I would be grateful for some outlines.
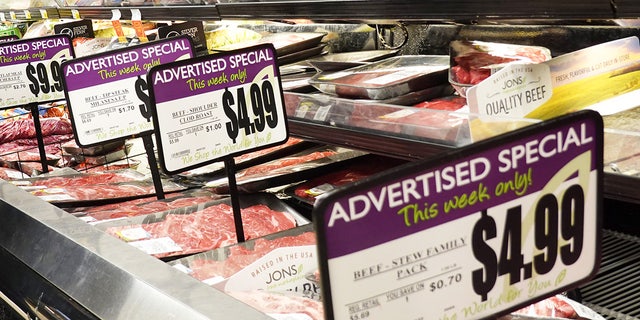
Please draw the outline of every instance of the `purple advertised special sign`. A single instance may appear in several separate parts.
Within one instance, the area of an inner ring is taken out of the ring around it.
[[[594,111],[584,111],[522,129],[490,140],[480,142],[436,159],[409,164],[383,176],[375,177],[324,197],[314,210],[314,222],[317,233],[325,307],[330,319],[477,319],[494,318],[556,293],[563,292],[595,275],[599,265],[602,169],[602,118]]]
[[[272,44],[264,44],[243,49],[205,56],[156,67],[149,72],[148,77],[151,87],[150,91],[160,163],[165,172],[175,173],[205,165],[217,161],[226,156],[232,156],[286,142],[288,135],[287,123],[275,50]]]
[[[109,141],[122,139],[136,136],[143,132],[153,131],[149,106],[148,85],[146,81],[146,74],[153,66],[190,58],[194,55],[190,39],[186,36],[172,38],[160,40],[67,61],[62,66],[68,105],[78,144],[83,147],[90,146]]]
[[[73,58],[74,54],[70,38],[65,35],[55,35],[38,38],[0,42],[0,92],[0,108],[6,108],[36,103],[50,102],[64,99],[63,80],[60,66],[63,61]]]

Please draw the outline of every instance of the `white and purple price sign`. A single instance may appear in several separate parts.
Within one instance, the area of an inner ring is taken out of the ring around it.
[[[191,41],[186,35],[141,44],[104,53],[77,58],[63,63],[62,68],[68,104],[77,141],[80,146],[91,146],[110,141],[134,137],[144,132],[149,132],[154,130],[149,105],[148,85],[146,79],[147,72],[154,66],[194,57]]]
[[[289,136],[278,67],[276,52],[272,44],[264,44],[243,49],[205,56],[155,67],[148,74],[152,104],[152,109],[160,164],[165,172],[176,173],[215,162],[226,156],[232,156],[276,145],[285,142]]]
[[[17,40],[0,43],[0,108],[6,108],[36,103],[50,102],[64,99],[64,88],[61,69],[61,62],[73,58],[74,54],[70,38],[65,35],[55,35],[31,39]]]
[[[405,165],[388,174],[365,180],[322,198],[314,210],[314,225],[317,233],[323,297],[328,318],[356,320],[369,319],[493,319],[554,294],[571,289],[593,277],[599,268],[601,228],[603,126],[601,117],[594,111],[584,111],[538,124],[457,150],[435,159]]]

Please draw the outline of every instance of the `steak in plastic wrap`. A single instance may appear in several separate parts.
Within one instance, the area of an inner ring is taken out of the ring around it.
[[[448,57],[433,55],[405,55],[385,59],[366,65],[352,68],[329,74],[321,73],[310,79],[309,83],[323,92],[347,98],[356,98],[380,100],[387,99],[447,83]]]
[[[114,200],[114,199],[144,196],[156,193],[153,185],[149,183],[129,182],[128,183],[110,184],[101,184],[81,186],[77,186],[71,185],[60,188],[47,188],[31,191],[33,195],[41,197],[41,199],[53,202],[82,201]],[[169,193],[169,188],[163,187]]]
[[[501,317],[497,320],[561,320],[570,319],[593,320],[605,320],[604,317],[588,307],[563,295],[559,294],[537,302],[519,310],[517,310],[506,316]]]
[[[158,258],[195,253],[230,245],[237,243],[233,213],[232,207],[226,204],[216,204],[194,213],[186,214],[168,214],[164,221],[120,227],[111,227],[106,230],[108,233],[126,240],[122,235],[124,230],[138,228],[144,229],[148,234],[150,239],[169,237],[182,249],[177,251],[154,254]],[[274,210],[263,204],[257,204],[241,210],[245,239],[253,239],[273,233],[290,229],[296,226],[296,221],[293,216],[288,213]]]
[[[539,63],[549,60],[551,57],[550,51],[546,48],[542,47],[477,41],[469,41],[457,40],[451,42],[450,47],[451,62],[450,81],[456,84],[478,84],[507,63],[518,61],[524,63]]]
[[[16,120],[0,122],[0,143],[4,143],[20,139],[28,139],[36,137],[36,132],[33,120],[31,119],[16,119]],[[72,126],[70,120],[66,118],[41,118],[40,122],[43,136],[68,134],[72,134],[73,132]]]
[[[23,138],[0,144],[0,155],[8,154],[20,151],[29,150],[37,150],[38,143],[35,138]],[[59,144],[66,142],[73,139],[73,134],[58,134],[43,137],[44,146],[46,153],[54,155],[60,155],[61,153],[58,143]]]
[[[299,198],[304,200],[308,203],[313,204],[318,196],[330,191],[343,185],[357,181],[399,165],[407,161],[375,155],[369,155],[360,162],[343,169],[302,183],[294,187],[294,195]]]
[[[32,186],[57,187],[79,187],[93,185],[100,185],[124,182],[141,181],[143,177],[142,175],[135,174],[130,171],[124,171],[120,172],[108,172],[85,174],[80,174],[73,176],[55,176],[44,178],[30,180]]]
[[[242,171],[239,175],[241,177],[247,177],[267,173],[275,169],[277,169],[311,161],[318,159],[327,157],[336,154],[336,151],[330,150],[325,151],[318,151],[314,152],[304,155],[287,157],[269,162],[264,164],[254,166],[246,169]]]
[[[271,240],[260,238],[255,240],[253,250],[240,245],[230,247],[228,257],[224,260],[216,260],[200,258],[189,261],[189,267],[192,271],[191,276],[201,281],[217,277],[228,278],[265,255],[277,248],[310,245],[317,244],[314,232],[306,232],[296,236],[287,236]]]
[[[186,207],[219,199],[219,195],[203,190],[187,194],[179,193],[166,195],[164,199],[159,200],[139,199],[124,203],[112,204],[89,209],[83,211],[87,217],[98,221],[103,220],[137,216],[166,211],[174,209]]]
[[[466,105],[466,99],[458,96],[452,96],[450,97],[445,97],[418,104],[413,108],[407,108],[378,117],[378,121],[384,122],[389,125],[397,124],[402,133],[408,134],[414,136],[450,142],[455,142],[460,130],[467,121],[466,116],[446,112],[459,110]],[[436,111],[428,111],[423,109],[434,110]]]

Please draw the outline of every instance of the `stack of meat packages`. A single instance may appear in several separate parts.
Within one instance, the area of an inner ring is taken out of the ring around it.
[[[30,116],[23,116],[4,120],[0,124],[0,164],[3,168],[0,178],[9,180],[36,175],[44,172],[40,155],[34,122]],[[40,121],[48,171],[53,171],[60,165],[61,153],[60,145],[73,139],[73,132],[71,123],[69,119],[65,117],[41,117]]]
[[[454,90],[448,82],[449,57],[440,55],[414,55],[388,58],[362,66],[331,73],[320,73],[308,82],[325,94],[353,100],[350,114],[342,117],[347,119],[347,125],[368,129],[423,137],[438,140],[455,140],[461,125],[465,123],[460,117],[450,115],[450,111],[457,111],[466,106],[466,99],[453,94]],[[299,110],[288,110],[293,115],[300,114]],[[309,103],[301,103],[297,105],[308,108]],[[333,110],[325,113],[330,115],[338,111]],[[311,116],[318,120],[317,112]]]

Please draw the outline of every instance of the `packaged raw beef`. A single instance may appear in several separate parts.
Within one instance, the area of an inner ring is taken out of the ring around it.
[[[247,167],[264,163],[281,157],[290,155],[312,147],[318,145],[301,139],[293,137],[289,137],[285,143],[271,147],[247,153],[234,157],[234,161],[236,166],[236,170],[240,170]],[[184,172],[180,173],[181,176],[197,179],[209,177],[213,175],[224,175],[224,162],[217,162],[212,164]]]
[[[73,168],[78,171],[84,173],[100,173],[112,171],[132,169],[133,170],[137,169],[141,162],[140,160],[132,158],[126,158],[124,159],[107,163],[103,165],[95,165],[84,163],[73,165]]]
[[[41,162],[31,161],[16,161],[16,166],[20,171],[29,176],[36,176],[41,174],[45,172],[45,170]],[[51,172],[57,169],[57,167],[47,165],[47,172]]]
[[[33,119],[26,118],[20,119],[0,122],[0,143],[4,143],[20,139],[28,139],[35,138],[36,134]],[[66,118],[55,117],[53,118],[44,118],[40,119],[41,128],[43,136],[66,134],[72,134],[73,131],[70,120]]]
[[[132,200],[115,204],[109,204],[75,211],[74,214],[81,217],[84,221],[92,223],[127,217],[146,215],[153,213],[164,212],[172,210],[178,210],[182,208],[216,200],[221,198],[221,196],[210,192],[204,189],[194,189],[186,191],[167,194],[164,199],[146,198]]]
[[[317,261],[313,252],[315,252],[316,237],[311,224],[307,224],[302,226],[269,235],[230,246],[196,254],[170,262],[171,265],[197,279],[211,285],[222,283],[216,287],[224,289],[228,287],[222,281],[231,278],[232,286],[236,277],[244,276],[252,281],[247,287],[239,288],[235,284],[235,288],[243,291],[258,288],[268,290],[271,283],[260,285],[260,274],[268,274],[270,270],[275,270],[282,266],[278,264],[279,259],[287,262],[286,268],[291,265],[303,266],[301,272],[297,272],[300,268],[288,275],[287,279],[293,287],[280,285],[271,287],[274,291],[293,290],[313,298],[319,298],[319,286],[309,284],[305,276],[309,271],[317,268]],[[256,273],[254,266],[262,259],[273,260],[266,266],[259,268],[260,272]],[[291,248],[295,256],[286,256],[275,254],[284,248]],[[311,246],[311,255],[302,255],[303,250],[295,251],[299,249],[304,249]],[[299,288],[293,289],[298,284]]]
[[[88,185],[70,185],[62,187],[45,187],[39,186],[23,187],[42,200],[60,205],[71,206],[71,205],[78,206],[116,202],[135,198],[144,197],[155,194],[156,190],[154,184],[148,180],[143,181],[138,181]],[[171,192],[185,189],[185,187],[170,181],[162,180],[162,187],[164,192]]]
[[[448,57],[436,55],[404,55],[385,59],[363,66],[356,67],[332,73],[320,73],[309,80],[309,83],[324,93],[335,95],[342,97],[381,100],[396,97],[447,83],[447,71],[449,67]]]
[[[288,117],[304,119],[308,121],[315,121],[334,124],[343,124],[345,120],[350,118],[353,108],[354,100],[338,98],[321,94],[307,95],[285,92],[284,95],[287,112]]]
[[[369,155],[361,157],[361,161],[352,163],[344,168],[293,186],[284,191],[302,201],[311,205],[315,203],[316,198],[341,186],[347,184],[363,179],[372,175],[389,169],[407,162],[406,161],[377,155]]]
[[[30,151],[37,150],[38,142],[36,138],[23,138],[14,140],[0,144],[0,154],[7,154],[17,152],[19,151],[32,150]],[[44,148],[48,154],[56,155],[60,155],[60,145],[73,139],[75,135],[71,134],[56,134],[43,137]]]
[[[169,212],[164,212],[160,214],[115,221],[110,224],[97,225],[108,233],[121,239],[155,257],[164,258],[196,253],[230,245],[237,243],[237,238],[232,207],[230,205],[229,198],[188,207],[184,214]],[[308,222],[300,216],[294,210],[272,196],[261,194],[254,194],[240,198],[241,213],[245,239],[247,240],[290,229]],[[132,220],[141,222],[132,224]]]
[[[589,308],[563,295],[559,294],[540,301],[519,310],[512,312],[510,315],[499,318],[498,320],[559,320],[570,319],[593,320],[604,320],[606,319]]]
[[[126,170],[95,173],[80,173],[70,168],[62,168],[60,173],[52,172],[53,174],[12,181],[12,183],[28,191],[44,200],[52,203],[69,205],[77,203],[77,206],[88,205],[104,202],[115,202],[130,198],[136,198],[155,194],[155,186],[149,177],[134,170]],[[163,191],[168,192],[184,190],[185,186],[170,181],[162,180]]]
[[[336,167],[347,161],[355,161],[356,158],[366,154],[366,152],[337,147],[317,147],[275,160],[258,165],[239,171],[236,175],[236,179],[238,190],[245,193],[257,192],[266,189],[298,182],[314,177],[325,172],[332,171]],[[204,186],[210,189],[217,193],[224,194],[229,194],[228,179],[226,177],[208,181]]]
[[[466,105],[465,99],[458,96],[452,96],[435,99],[427,102],[418,103],[414,108],[401,108],[369,120],[387,128],[392,128],[396,132],[448,144],[456,145],[468,140],[468,116],[464,113],[453,113],[450,111],[463,111]]]
[[[479,83],[509,63],[539,63],[551,59],[551,54],[549,49],[538,46],[530,46],[490,42],[477,41],[455,40],[450,43],[450,60],[449,81],[460,94],[464,95],[468,87]]]
[[[88,174],[76,172],[69,174],[33,178],[20,181],[15,183],[24,186],[34,187],[38,186],[52,188],[56,188],[72,186],[79,187],[95,185],[111,184],[115,183],[141,181],[145,180],[147,177],[139,172],[132,170],[123,170],[119,171],[114,171],[99,173],[94,173]]]

